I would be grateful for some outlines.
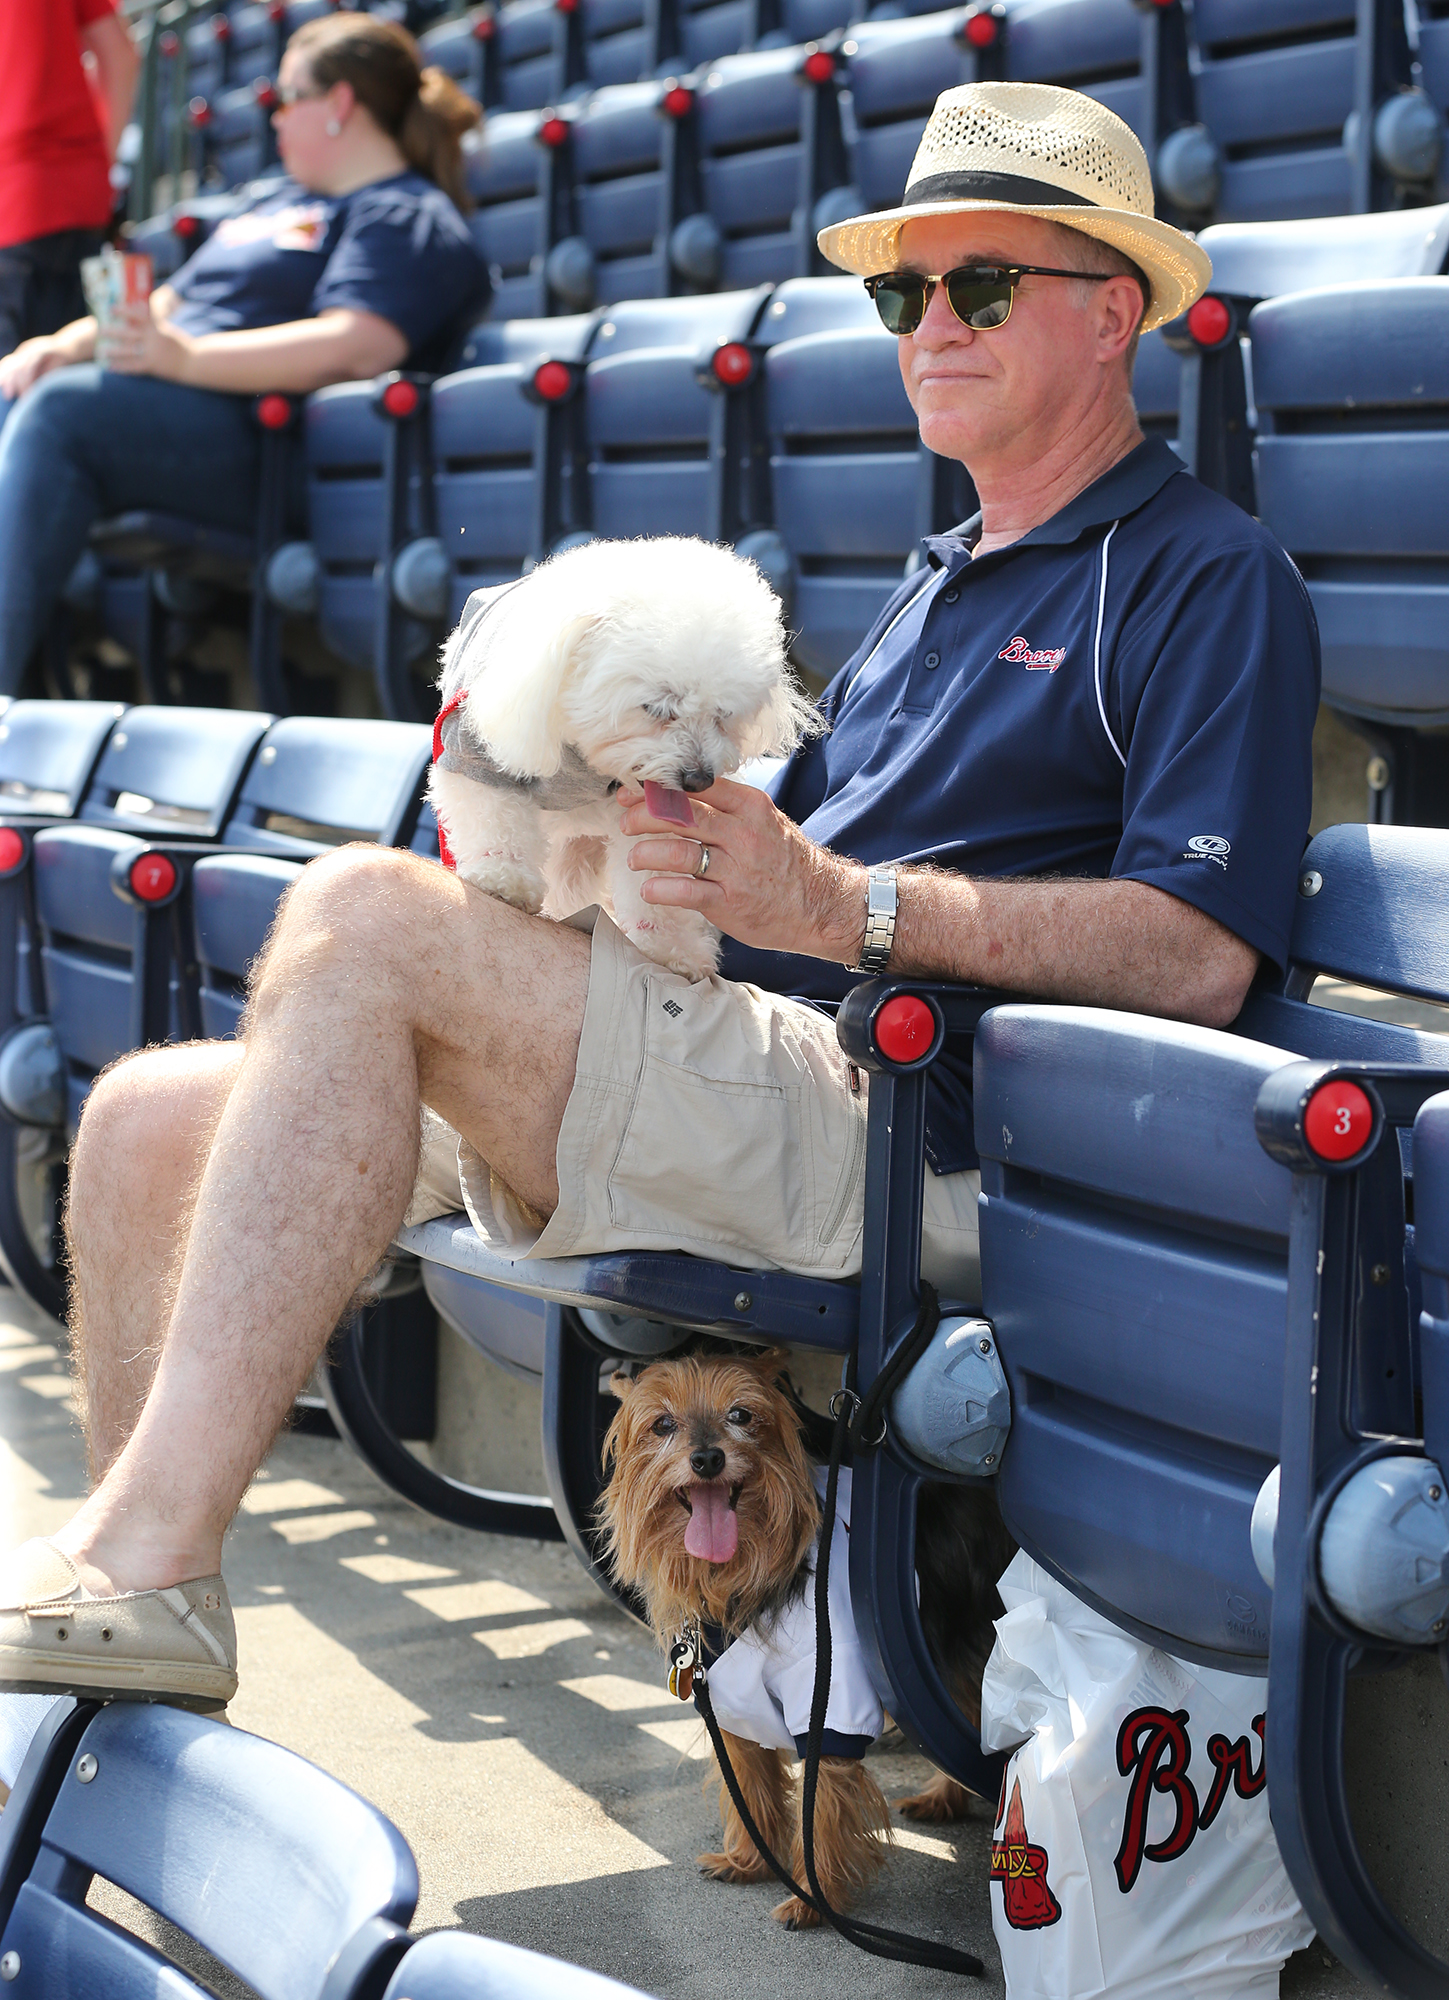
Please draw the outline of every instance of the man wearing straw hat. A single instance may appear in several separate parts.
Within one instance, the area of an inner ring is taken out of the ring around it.
[[[882,969],[1225,1025],[1235,1017],[1261,957],[1282,964],[1309,812],[1318,651],[1306,594],[1290,563],[1249,517],[1193,482],[1163,443],[1142,441],[1130,398],[1130,354],[1138,332],[1185,311],[1211,275],[1203,252],[1154,217],[1147,162],[1128,128],[1088,98],[1048,87],[985,83],[945,94],[928,124],[902,207],[825,231],[825,254],[865,277],[891,331],[926,443],[967,463],[982,501],[979,519],[938,538],[824,698],[832,730],[787,766],[774,798],[724,779],[694,798],[690,831],[623,806],[647,900],[698,907],[726,933],[725,976],[692,984],[639,957],[603,918],[587,933],[519,913],[408,854],[353,846],[311,864],[290,893],[257,976],[245,1041],[148,1051],[121,1062],[93,1090],[73,1156],[70,1226],[78,1366],[97,1487],[67,1527],[0,1564],[0,1684],[126,1690],[224,1703],[236,1685],[235,1637],[219,1568],[223,1530],[334,1326],[405,1220],[460,1208],[512,1255],[555,1256],[643,1246],[833,1278],[860,1271],[866,1095],[818,1005]],[[978,1296],[970,1079],[937,1064],[923,1228],[924,1269],[955,1297]],[[549,1220],[526,1238],[491,1209],[489,1169]]]

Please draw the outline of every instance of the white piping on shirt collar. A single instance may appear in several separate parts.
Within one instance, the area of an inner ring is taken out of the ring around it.
[[[1115,519],[1103,540],[1101,552],[1101,574],[1094,646],[1094,682],[1098,709],[1104,731],[1122,767],[1126,770],[1127,758],[1112,733],[1106,713],[1103,695],[1101,672],[1101,649],[1108,576],[1108,553],[1110,542],[1121,522]]]
[[[852,678],[846,689],[836,712],[837,717],[845,705],[859,680],[899,621],[924,593],[925,584],[933,583],[946,574],[946,570],[934,571],[927,567],[924,585],[908,598],[882,633],[875,646]]]

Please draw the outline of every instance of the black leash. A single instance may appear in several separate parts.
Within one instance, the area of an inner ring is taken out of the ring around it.
[[[848,1439],[859,1449],[878,1445],[884,1438],[883,1408],[897,1383],[930,1342],[939,1322],[939,1302],[935,1289],[923,1283],[920,1309],[915,1326],[863,1401],[848,1388],[831,1400],[834,1422],[815,1578],[816,1668],[802,1792],[802,1837],[808,1890],[800,1886],[766,1844],[745,1803],[708,1692],[706,1673],[696,1670],[693,1687],[695,1703],[705,1723],[731,1801],[757,1851],[790,1892],[825,1919],[848,1942],[878,1957],[970,1976],[982,1975],[983,1963],[973,1955],[937,1941],[918,1938],[851,1917],[832,1908],[820,1884],[814,1850],[814,1817],[831,1676],[832,1650],[827,1583],[840,1468]]]

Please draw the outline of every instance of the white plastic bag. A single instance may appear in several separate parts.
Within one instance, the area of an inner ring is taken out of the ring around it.
[[[1190,1665],[1134,1639],[1082,1603],[1022,1553],[1000,1581],[1004,1615],[983,1682],[982,1742],[991,1749],[1012,1749],[993,1833],[991,1890],[993,1923],[1012,2000],[1275,2000],[1282,1961],[1314,1935],[1283,1867],[1269,1819],[1263,1756],[1266,1681]]]

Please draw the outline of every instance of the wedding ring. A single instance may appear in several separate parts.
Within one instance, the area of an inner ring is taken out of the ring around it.
[[[700,843],[700,858],[699,863],[694,873],[694,879],[703,879],[708,875],[710,863],[710,848],[705,843]]]

